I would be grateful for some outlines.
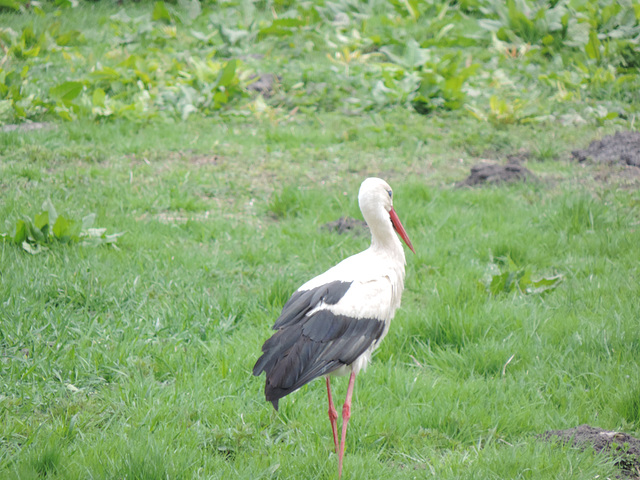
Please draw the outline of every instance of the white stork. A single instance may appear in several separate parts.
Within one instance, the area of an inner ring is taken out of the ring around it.
[[[253,367],[253,374],[257,376],[266,371],[265,395],[277,411],[280,399],[318,377],[325,375],[329,406],[329,414],[338,461],[339,477],[342,472],[342,466],[355,377],[369,362],[372,354],[388,331],[390,323],[401,301],[401,295],[404,287],[405,257],[403,249],[394,229],[414,253],[414,249],[393,207],[392,189],[383,179],[369,177],[361,185],[358,198],[360,208],[372,235],[371,247],[348,258],[301,286],[288,300],[273,327],[276,333],[264,343],[261,356]],[[337,413],[332,399],[329,375],[345,375],[351,373],[346,398],[342,412],[342,435],[339,443],[337,429]]]

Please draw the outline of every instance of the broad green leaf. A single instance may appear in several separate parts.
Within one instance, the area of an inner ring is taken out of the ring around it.
[[[78,241],[81,230],[81,225],[76,221],[59,214],[55,223],[52,228],[53,235],[59,240],[65,242]]]
[[[55,224],[58,215],[56,210],[52,203],[50,198],[48,198],[48,199],[44,201],[42,205],[42,209],[47,212],[48,212],[49,218],[48,217],[49,222],[47,222],[51,225]]]
[[[216,105],[219,106],[227,103],[229,97],[227,92],[225,91],[218,91],[214,94],[213,99]]]
[[[86,230],[92,227],[94,223],[96,218],[96,213],[92,213],[82,218],[82,230]]]
[[[49,234],[51,226],[49,220],[49,214],[46,210],[36,215],[34,219],[34,224],[36,231],[40,231],[43,237],[42,241],[46,242],[50,241]]]
[[[529,268],[527,268],[520,272],[520,275],[517,281],[518,286],[521,292],[526,293],[529,287],[532,283],[531,276],[531,272]]]
[[[81,31],[76,30],[72,30],[59,35],[55,39],[56,43],[60,46],[66,46],[79,45],[85,42],[84,36]]]
[[[272,20],[274,21],[268,26],[259,30],[259,36],[262,37],[269,35],[282,36],[290,35],[294,33],[295,29],[305,25],[306,21],[296,18],[280,18]]]
[[[155,21],[161,20],[167,23],[171,23],[171,15],[168,10],[164,2],[162,1],[157,1],[154,5],[152,16],[152,20]]]
[[[103,68],[90,72],[90,77],[98,81],[100,80],[112,82],[118,80],[122,79],[122,74],[118,71],[113,68],[109,67],[103,67]]]
[[[616,15],[620,12],[621,6],[616,2],[605,6],[600,11],[600,16],[601,24],[604,25],[608,23],[610,19]]]
[[[0,8],[4,7],[5,8],[13,9],[14,10],[18,10],[20,9],[20,5],[17,1],[11,0],[0,0]]]
[[[82,92],[83,86],[82,82],[72,81],[68,81],[60,84],[56,86],[51,88],[49,94],[55,99],[67,103],[73,100]]]
[[[104,90],[100,88],[96,88],[93,93],[92,98],[92,102],[94,106],[96,106],[104,108],[105,106],[106,95]]]
[[[34,58],[38,56],[40,52],[40,46],[35,46],[29,49],[22,50],[21,52],[21,56],[25,58]]]
[[[280,18],[273,20],[272,25],[274,26],[290,28],[295,28],[303,26],[306,24],[305,20],[297,18]]]
[[[412,69],[422,66],[431,59],[430,49],[426,48],[421,48],[419,44],[414,39],[410,39],[404,47],[395,46],[386,46],[381,48],[380,51],[386,55],[393,62],[404,67]]]
[[[552,35],[548,34],[542,38],[542,43],[546,46],[552,45],[554,41],[554,37]]]
[[[216,82],[216,87],[228,87],[233,81],[236,77],[236,72],[237,60],[233,59],[226,63],[224,67],[221,71]]]
[[[33,46],[37,42],[37,38],[33,30],[32,26],[28,26],[24,27],[20,38],[23,43],[25,47],[29,48]]]
[[[19,220],[16,222],[15,231],[13,237],[14,242],[17,243],[21,243],[26,239],[27,235],[27,226],[24,220]]]
[[[585,51],[588,57],[593,59],[600,60],[601,56],[600,47],[601,43],[595,30],[590,30],[589,35],[589,40],[585,47]]]
[[[186,12],[187,18],[190,23],[197,18],[202,12],[202,8],[199,0],[178,0],[178,5]]]
[[[88,245],[114,244],[123,233],[107,234],[107,228],[92,228],[96,215],[92,213],[84,217],[82,223],[66,217],[62,215],[58,215],[49,199],[43,203],[43,211],[35,215],[33,220],[26,216],[15,223],[13,234],[0,234],[0,240],[8,240],[21,245],[25,251],[34,254],[46,249],[45,244],[55,239],[64,243],[78,242],[82,240],[81,245]],[[5,222],[10,229],[11,223]]]
[[[556,287],[563,277],[560,275],[549,277],[543,277],[537,281],[532,279],[532,271],[530,267],[519,268],[509,256],[499,258],[504,264],[500,273],[490,275],[489,278],[485,277],[481,283],[485,285],[486,292],[496,295],[503,293],[507,293],[518,292],[522,294],[537,294]],[[498,268],[496,264],[491,264],[490,269],[494,272]]]
[[[49,224],[49,213],[48,211],[44,211],[35,215],[34,220],[34,224],[36,228],[42,231],[43,231],[44,227],[47,227]]]
[[[70,236],[70,229],[71,225],[68,219],[61,215],[60,215],[53,226],[53,234],[59,239]]]
[[[40,243],[46,241],[43,233],[40,229],[36,227],[30,218],[26,217],[24,219],[26,226],[27,234],[26,238],[32,240],[33,242]]]
[[[509,276],[509,272],[505,272],[498,275],[493,276],[488,288],[490,292],[495,295],[502,292],[506,291]]]

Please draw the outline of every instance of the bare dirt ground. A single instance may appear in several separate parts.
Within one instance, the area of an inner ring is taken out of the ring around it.
[[[268,98],[273,94],[275,86],[278,81],[278,77],[276,75],[269,73],[265,73],[263,74],[257,75],[257,79],[246,87],[248,90],[257,92]]]
[[[627,132],[618,132],[613,135],[606,136],[600,140],[596,140],[592,141],[587,149],[581,150],[575,150],[571,152],[573,157],[580,162],[590,161],[596,163],[620,164],[640,167],[640,132],[625,131]]]
[[[368,230],[368,226],[364,221],[356,219],[349,217],[340,217],[338,220],[324,224],[321,228],[331,231],[335,231],[340,234],[350,232],[358,234],[361,234]]]
[[[640,132],[625,131],[604,137],[600,140],[593,140],[586,149],[572,151],[571,156],[580,163],[592,165],[594,169],[594,179],[602,183],[614,185],[623,188],[640,188]]]
[[[457,187],[475,186],[485,184],[506,183],[516,181],[534,181],[538,179],[530,170],[520,164],[517,160],[513,161],[510,160],[507,164],[503,164],[492,162],[485,162],[477,164],[471,167],[471,172],[468,178],[456,184]]]
[[[594,174],[595,179],[604,183],[613,183],[629,187],[637,187],[640,183],[640,132],[626,131],[606,136],[599,140],[592,141],[586,149],[579,149],[571,152],[571,157],[581,163],[590,164],[595,167]],[[507,163],[503,164],[495,162],[484,161],[473,166],[469,176],[455,185],[459,187],[479,186],[485,184],[507,183],[517,181],[534,181],[538,179],[532,172],[521,164],[530,158],[529,152],[519,151],[507,156]]]
[[[580,426],[564,430],[553,430],[545,432],[541,437],[549,441],[558,441],[562,443],[570,443],[579,448],[592,448],[597,452],[604,452],[614,456],[616,465],[621,469],[622,476],[618,478],[640,479],[640,440],[625,433],[605,430],[600,428],[590,426],[585,424]]]

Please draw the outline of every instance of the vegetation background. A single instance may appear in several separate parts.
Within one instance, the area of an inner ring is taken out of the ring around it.
[[[542,432],[584,424],[640,435],[639,228],[640,168],[632,162],[577,162],[570,153],[615,132],[636,132],[640,99],[640,5],[629,0],[389,0],[109,2],[0,0],[0,415],[0,477],[22,479],[335,478],[337,470],[322,384],[316,381],[283,400],[278,415],[262,397],[263,379],[250,376],[252,367],[284,302],[302,282],[369,244],[367,234],[341,234],[319,227],[342,216],[358,217],[357,188],[365,176],[382,176],[394,187],[396,207],[418,253],[409,256],[403,305],[369,369],[358,378],[345,460],[345,478],[612,478],[621,473],[613,456],[541,440]],[[539,180],[474,188],[454,188],[480,160],[520,160]],[[347,382],[336,381],[336,396],[343,398]]]

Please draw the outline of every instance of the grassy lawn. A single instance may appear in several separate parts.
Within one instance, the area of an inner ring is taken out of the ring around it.
[[[78,242],[31,242],[33,255],[7,237],[0,245],[0,479],[337,478],[337,468],[323,382],[314,382],[282,400],[277,415],[263,397],[264,380],[250,372],[286,299],[301,283],[368,245],[368,235],[334,233],[320,227],[342,216],[360,217],[356,191],[366,176],[382,176],[394,189],[395,207],[418,253],[408,255],[403,303],[370,367],[357,378],[345,460],[344,478],[613,478],[620,473],[610,456],[539,440],[544,431],[587,424],[640,436],[640,260],[640,168],[575,162],[570,152],[617,131],[637,130],[640,89],[637,6],[607,1],[601,17],[579,2],[514,2],[509,10],[500,3],[482,0],[461,2],[313,2],[159,3],[17,6],[19,11],[0,10],[0,125],[46,123],[42,130],[0,130],[0,231],[11,235],[19,219],[35,217],[49,199],[59,214],[77,221],[95,212],[95,227],[122,234],[113,245],[86,246]],[[538,181],[476,188],[454,188],[480,159],[500,160],[522,152]],[[542,294],[511,283],[491,294],[486,282],[507,274],[562,279]],[[277,76],[262,95],[250,87],[265,71]],[[341,404],[347,380],[334,381],[334,393]]]

